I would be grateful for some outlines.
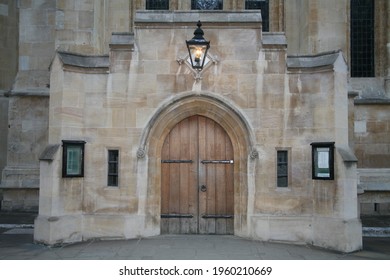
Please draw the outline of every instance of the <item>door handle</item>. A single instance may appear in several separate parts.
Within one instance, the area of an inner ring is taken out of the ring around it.
[[[200,187],[200,191],[205,192],[206,192],[207,188],[206,185],[203,185]]]

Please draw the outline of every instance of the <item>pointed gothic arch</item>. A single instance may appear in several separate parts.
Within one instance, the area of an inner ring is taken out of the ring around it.
[[[234,198],[235,204],[234,234],[242,236],[248,236],[248,213],[252,212],[252,207],[253,203],[250,202],[253,196],[248,194],[254,193],[254,181],[250,177],[250,173],[254,172],[254,166],[257,153],[254,148],[255,144],[255,139],[253,131],[250,125],[242,112],[231,103],[219,96],[208,92],[191,92],[178,95],[161,105],[152,116],[142,134],[139,148],[137,152],[138,159],[138,172],[143,171],[147,177],[146,185],[138,186],[139,194],[145,199],[140,199],[139,206],[140,211],[145,213],[145,226],[155,232],[160,230],[161,181],[161,152],[165,138],[175,125],[186,118],[195,115],[203,116],[211,119],[219,124],[226,132],[229,136],[232,142],[234,153],[235,162],[234,167]]]

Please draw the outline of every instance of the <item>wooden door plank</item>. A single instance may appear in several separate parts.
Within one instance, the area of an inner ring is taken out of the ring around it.
[[[180,164],[170,164],[170,179],[169,186],[170,190],[169,203],[169,213],[178,214],[180,213]],[[180,130],[179,126],[175,126],[170,133],[170,159],[180,159],[180,150],[176,147],[179,147],[181,142],[180,135]],[[180,234],[180,218],[172,218],[168,220],[169,224],[169,232],[173,234]]]
[[[206,209],[206,213],[207,215],[211,214],[215,214],[216,208],[216,203],[215,199],[216,195],[216,170],[217,164],[205,164],[206,168],[206,180],[207,192],[206,190],[207,197],[206,204],[207,202]],[[216,148],[215,129],[216,125],[214,121],[210,119],[206,119],[206,146],[205,148],[206,152],[205,159],[218,160],[216,157]],[[216,223],[215,219],[206,219],[206,229],[208,233],[212,234],[216,234]]]
[[[226,210],[227,214],[232,214],[234,218],[234,164],[228,164],[230,165],[226,165],[226,172],[225,176],[226,180]],[[234,153],[232,143],[228,135],[226,134],[227,137],[225,138],[226,144],[226,156],[230,159],[234,160]],[[230,219],[226,221],[226,234],[234,234],[234,219]]]
[[[188,182],[189,187],[188,194],[189,198],[188,203],[188,212],[192,214],[195,217],[189,220],[189,233],[193,234],[198,232],[198,180],[198,145],[198,116],[194,116],[190,118],[189,129],[189,155],[193,162],[189,167],[189,184]]]
[[[198,183],[198,187],[202,186],[207,184],[206,175],[206,166],[200,163],[201,160],[205,158],[206,154],[206,149],[205,151],[206,143],[206,118],[202,117],[198,117],[198,140],[199,150],[198,171],[199,169],[198,177],[199,175]],[[206,192],[198,191],[198,198],[199,196],[198,205],[198,232],[202,234],[206,234],[207,232],[206,226],[207,224],[205,220],[202,217],[203,214],[206,214],[207,198]]]
[[[179,193],[180,197],[179,208],[179,213],[183,214],[188,213],[189,209],[189,187],[190,181],[189,183],[190,176],[189,178],[190,164],[178,164],[179,170]],[[189,130],[189,119],[185,119],[179,123],[179,130],[180,146],[176,147],[180,154],[179,157],[181,159],[187,159],[190,157],[189,150],[190,145]],[[180,233],[189,233],[189,219],[185,218],[180,218]]]
[[[170,179],[170,166],[171,165],[162,163],[161,166],[161,213],[164,214],[168,214],[169,212],[169,193],[170,187],[169,189]],[[168,135],[165,140],[163,145],[161,158],[163,159],[161,160],[168,159],[169,159],[169,135]],[[169,223],[168,219],[162,218],[161,219],[161,233],[164,234],[169,233]]]
[[[234,164],[233,164],[226,166],[226,176],[225,174],[226,182],[226,212],[234,217]],[[226,139],[225,137],[226,145],[226,156],[232,160],[233,160],[234,163],[234,153],[232,143],[228,135],[226,133]],[[234,218],[226,221],[226,234],[234,234]]]
[[[216,183],[215,206],[215,213],[221,215],[227,214],[226,210],[226,204],[227,200],[226,195],[226,169],[229,164],[217,164],[216,167]],[[228,159],[226,153],[226,134],[224,130],[218,125],[216,125],[214,130],[215,134],[215,144],[216,158],[223,159]],[[216,234],[222,234],[226,233],[226,227],[227,219],[216,219]]]

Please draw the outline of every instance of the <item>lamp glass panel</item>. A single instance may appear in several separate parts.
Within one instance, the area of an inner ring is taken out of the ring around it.
[[[194,68],[202,68],[202,67],[204,64],[204,60],[207,49],[207,46],[203,45],[189,45],[190,54],[191,56],[192,64]]]

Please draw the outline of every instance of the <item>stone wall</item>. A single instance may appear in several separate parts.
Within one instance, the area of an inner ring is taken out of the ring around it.
[[[90,0],[77,1],[73,0],[69,1],[57,1],[56,10],[56,49],[86,54],[107,54],[112,31],[113,32],[128,32],[130,27],[130,6],[135,1],[119,0],[115,1],[101,0],[94,1]]]
[[[18,43],[13,51],[18,54],[18,70],[12,88],[7,95],[9,100],[8,125],[7,164],[2,173],[2,187],[3,193],[2,210],[12,210],[37,211],[38,206],[39,172],[39,155],[47,143],[48,111],[48,96],[50,84],[49,73],[51,64],[55,51],[56,5],[56,1],[47,0],[39,1],[31,1],[23,0],[19,2]]]
[[[128,31],[130,27],[129,18],[129,6],[131,1],[93,1],[89,0],[81,1],[53,1],[49,0],[37,1],[22,0],[17,8],[14,0],[10,5],[2,4],[0,17],[2,21],[6,12],[10,14],[0,28],[5,28],[1,35],[8,34],[7,40],[2,40],[13,52],[6,59],[12,59],[15,55],[19,55],[18,60],[19,64],[16,79],[10,79],[7,91],[14,85],[9,95],[10,110],[8,116],[9,121],[8,134],[9,139],[6,153],[8,159],[2,175],[2,186],[4,193],[2,210],[36,210],[38,206],[39,168],[39,155],[47,144],[49,115],[48,102],[50,83],[50,68],[56,49],[89,54],[94,53],[99,54],[108,53],[109,42],[113,31],[119,32]],[[2,144],[6,142],[7,134],[2,134]],[[16,12],[20,12],[20,20],[14,19]],[[8,120],[2,118],[1,122],[8,127]],[[11,35],[19,36],[18,40],[13,41]],[[17,65],[7,62],[6,65]],[[17,194],[21,188],[23,193]],[[12,74],[12,69],[6,73]],[[14,27],[16,34],[12,33]],[[31,197],[27,194],[31,191]]]
[[[349,27],[348,23],[349,13],[349,0],[344,0],[340,1],[336,0],[329,1],[321,0],[294,0],[292,1],[285,1],[285,25],[286,35],[289,43],[288,50],[289,54],[314,54],[332,50],[341,49],[347,58],[349,54]]]
[[[5,166],[6,166],[7,160],[7,140],[8,122],[8,98],[5,97],[0,94],[0,131],[2,131],[0,139],[0,174]],[[0,175],[0,186],[2,181],[2,176]]]
[[[20,28],[19,45],[15,48],[19,50],[19,69],[15,86],[16,89],[46,88],[49,84],[49,68],[54,57],[55,50],[69,51],[86,54],[108,54],[108,46],[112,32],[125,32],[129,31],[130,25],[129,19],[130,15],[129,1],[124,0],[116,1],[101,0],[97,1],[88,0],[78,1],[73,0],[67,1],[54,1],[50,0],[40,1],[32,1],[22,0],[20,3]]]
[[[365,100],[357,100],[355,103],[355,122],[354,126],[355,140],[355,153],[359,159],[358,168],[390,168],[390,144],[389,140],[390,130],[390,113],[388,113],[389,104],[384,103],[381,101],[374,105],[374,101],[370,102]]]
[[[19,43],[18,47],[19,51],[19,64],[17,77],[15,83],[14,89],[18,89],[46,88],[49,84],[49,69],[52,58],[54,54],[55,48],[54,44],[56,12],[55,1],[45,0],[47,1],[30,1],[20,0]]]
[[[50,96],[49,145],[60,145],[62,140],[85,140],[85,173],[83,178],[61,178],[62,149],[58,148],[50,160],[41,161],[41,185],[39,217],[36,222],[35,240],[49,244],[107,237],[129,238],[160,234],[161,163],[161,150],[164,139],[172,127],[185,118],[197,114],[211,118],[224,128],[232,141],[234,151],[235,217],[235,235],[259,239],[309,243],[343,251],[357,250],[361,245],[361,227],[357,217],[356,162],[349,159],[348,134],[347,66],[340,51],[305,57],[297,56],[287,57],[285,34],[277,33],[262,34],[259,14],[255,12],[180,12],[138,12],[135,16],[134,35],[126,33],[113,34],[110,55],[93,57],[61,52],[57,54],[52,66]],[[185,61],[187,53],[185,40],[191,38],[198,18],[202,21],[206,39],[211,40],[210,57],[214,59],[198,77]],[[311,142],[336,142],[335,163],[335,180],[317,181],[311,179]],[[290,183],[288,188],[276,188],[276,151],[280,148],[291,150]],[[111,148],[120,149],[120,186],[116,188],[106,186],[107,152]]]
[[[38,207],[39,171],[39,156],[47,142],[48,114],[48,97],[30,96],[11,96],[9,99],[9,116],[8,137],[7,164],[2,173],[2,186],[4,194],[2,204],[2,210],[14,210],[37,211]]]
[[[355,99],[354,126],[354,147],[356,155],[359,159],[358,166],[359,188],[360,192],[359,196],[360,206],[361,215],[390,215],[390,168],[390,144],[389,140],[390,130],[390,117],[389,108],[390,104],[388,99]]]
[[[18,12],[15,1],[2,0],[0,3],[0,90],[9,90],[12,86],[17,69],[17,62],[18,60],[16,51],[18,43]]]
[[[17,72],[18,60],[18,35],[19,30],[18,25],[19,13],[16,1],[2,0],[0,2],[0,132],[0,186],[1,184],[1,173],[7,162],[7,142],[8,120],[8,98],[5,96],[11,88],[14,82],[15,76]],[[0,195],[0,201],[1,199],[1,193]]]
[[[360,209],[362,215],[388,215],[390,211],[389,207],[390,203],[389,195],[390,193],[390,179],[388,175],[390,166],[390,116],[389,109],[390,104],[389,97],[390,87],[388,86],[389,76],[389,61],[390,56],[389,41],[389,30],[390,22],[389,17],[390,5],[388,1],[382,0],[377,0],[375,4],[375,77],[367,78],[351,78],[349,87],[359,95],[355,100],[353,141],[355,152],[359,160],[358,165],[360,169],[358,173],[360,194],[359,193]]]
[[[192,72],[178,74],[171,71],[176,64],[175,60],[186,53],[186,49],[177,49],[178,44],[191,37],[190,31],[167,34],[172,40],[172,45],[163,45],[158,51],[148,46],[141,52],[136,49],[143,39],[136,34],[140,41],[132,42],[134,52],[110,49],[113,31],[118,34],[139,31],[140,22],[136,15],[138,10],[145,10],[145,1],[73,0],[66,1],[32,0],[10,1],[0,0],[0,60],[0,90],[2,106],[7,109],[9,101],[11,110],[9,116],[3,112],[0,122],[10,135],[11,143],[6,134],[1,134],[0,147],[1,151],[0,168],[5,167],[1,185],[9,189],[35,186],[34,195],[28,201],[37,201],[38,157],[50,137],[62,135],[64,129],[60,125],[51,127],[53,134],[46,131],[49,112],[46,108],[51,84],[49,69],[55,55],[55,50],[71,52],[87,55],[110,55],[110,79],[105,80],[100,77],[89,76],[83,81],[67,72],[66,78],[73,83],[67,90],[73,98],[66,107],[67,117],[73,121],[82,117],[91,126],[116,124],[122,127],[128,122],[136,126],[126,133],[138,135],[142,125],[146,124],[151,113],[173,92],[195,91],[200,85],[192,82]],[[218,75],[203,77],[202,88],[209,92],[215,92],[239,105],[251,119],[250,123],[258,129],[265,123],[280,124],[296,123],[306,125],[308,119],[297,113],[299,109],[291,110],[281,118],[279,113],[284,110],[280,106],[297,104],[299,100],[292,87],[292,98],[269,93],[271,84],[283,93],[287,90],[285,73],[279,73],[286,62],[285,51],[289,54],[312,54],[338,49],[342,50],[348,65],[349,49],[349,1],[309,0],[296,1],[270,0],[270,31],[285,31],[288,43],[287,49],[275,51],[270,43],[270,51],[265,50],[255,63],[244,54],[252,52],[244,47],[233,52],[240,53],[240,64],[225,59],[233,54],[221,45],[215,57],[225,61],[224,65],[216,65],[214,70]],[[360,168],[388,168],[387,159],[390,153],[384,134],[388,125],[387,106],[364,104],[356,106],[354,140]],[[389,21],[387,16],[390,6],[386,0],[377,0],[376,5],[376,79],[349,80],[350,90],[359,91],[359,98],[367,99],[378,98],[385,99],[389,96],[384,87],[388,70],[388,29]],[[222,14],[231,11],[243,12],[244,1],[224,0],[224,10],[215,14]],[[241,30],[235,30],[222,38],[211,29],[210,36],[212,43],[225,40],[224,44],[234,44],[232,40]],[[261,139],[269,135],[281,137],[280,148],[286,145],[286,136],[271,127],[269,131],[262,130],[256,134]],[[170,11],[190,11],[190,1],[170,0]],[[132,106],[124,108],[121,99],[126,91],[134,93]],[[316,109],[314,115],[304,115],[320,120],[328,113],[315,104]],[[153,44],[164,39],[160,33],[155,38],[145,37],[144,46]],[[32,103],[37,108],[17,112],[11,108],[19,104],[23,108]],[[16,191],[12,191],[3,205],[8,205],[8,209],[17,209],[11,204]],[[290,75],[295,87],[308,77]],[[76,92],[80,88],[86,88],[87,96],[84,101]],[[179,56],[160,60],[164,55],[172,53],[172,47]],[[250,107],[263,103],[270,106],[257,111]],[[78,108],[83,101],[91,107],[84,112]],[[102,101],[105,91],[109,91],[110,101]],[[101,114],[101,107],[106,108],[108,103],[114,107]],[[264,69],[257,69],[259,61],[266,61]],[[259,117],[260,111],[268,116],[267,122]],[[302,154],[293,150],[294,157],[301,158]],[[13,87],[9,98],[2,97]],[[31,135],[38,140],[28,144]],[[26,158],[19,156],[28,150]],[[104,136],[113,131],[107,128]],[[264,95],[250,93],[264,91]],[[261,35],[255,33],[252,39]],[[377,155],[380,149],[383,156]],[[4,164],[8,156],[9,162]],[[103,113],[104,119],[99,119]]]
[[[285,21],[285,15],[286,7],[285,0],[269,0],[269,11],[270,15],[269,17],[270,23],[269,27],[271,32],[281,32],[285,31],[286,22]],[[191,11],[191,0],[169,0],[169,11]],[[134,29],[134,21],[135,15],[137,10],[145,10],[145,0],[135,0],[130,2],[130,30],[133,31]],[[223,11],[240,11],[245,10],[245,0],[223,0]],[[293,5],[287,8],[290,9],[294,7]],[[299,13],[303,12],[299,9]],[[302,1],[298,1],[297,5],[298,3]]]
[[[0,3],[0,90],[8,90],[12,87],[17,70],[18,62],[18,52],[16,51],[18,48],[19,20],[19,13],[16,1],[5,0],[1,0]]]
[[[362,215],[390,215],[390,168],[358,168],[358,176],[359,200],[361,209],[360,210]]]

